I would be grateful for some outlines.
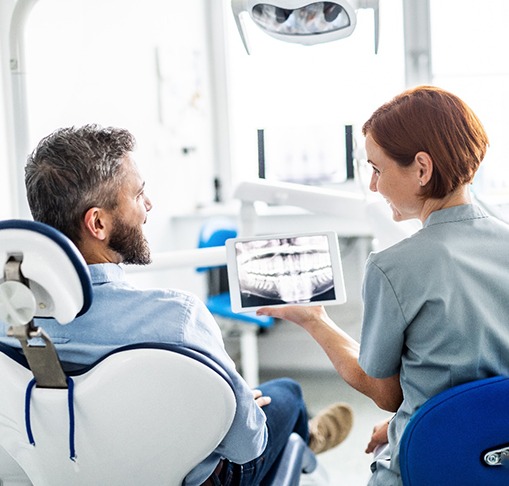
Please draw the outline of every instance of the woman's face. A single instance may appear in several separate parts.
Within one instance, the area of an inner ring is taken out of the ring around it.
[[[419,174],[419,167],[415,160],[409,167],[403,167],[386,155],[382,149],[373,139],[368,132],[365,143],[368,162],[372,167],[373,171],[370,183],[370,190],[381,194],[390,206],[395,221],[401,221],[420,217],[423,207],[423,200],[418,196],[420,191]]]

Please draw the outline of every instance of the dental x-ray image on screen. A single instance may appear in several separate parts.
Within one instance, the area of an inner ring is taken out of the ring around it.
[[[272,305],[305,304],[303,305],[342,303],[346,300],[337,237],[333,232],[316,234],[277,235],[252,238],[238,238],[226,241],[227,249],[228,270],[232,307],[235,312],[250,311],[263,306]]]

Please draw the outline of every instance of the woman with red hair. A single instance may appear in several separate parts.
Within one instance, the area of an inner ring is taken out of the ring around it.
[[[293,321],[304,328],[322,347],[343,379],[357,390],[373,399],[379,407],[396,413],[386,429],[378,427],[367,450],[387,441],[386,445],[377,448],[370,484],[384,486],[401,484],[398,455],[400,440],[408,420],[425,401],[444,390],[463,383],[509,372],[509,329],[505,323],[509,314],[509,226],[487,214],[471,200],[470,185],[487,149],[488,138],[479,119],[460,98],[438,87],[420,86],[404,92],[376,110],[363,126],[368,162],[372,168],[370,189],[381,194],[390,206],[395,222],[417,218],[422,222],[422,228],[417,233],[382,251],[370,255],[366,264],[363,288],[364,310],[360,345],[332,321],[322,307],[263,308],[259,313]]]

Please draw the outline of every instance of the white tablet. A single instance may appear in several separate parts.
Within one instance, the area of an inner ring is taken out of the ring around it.
[[[337,235],[333,232],[321,232],[319,233],[301,233],[230,239],[226,241],[227,264],[232,310],[236,312],[249,312],[265,306],[280,306],[292,304],[315,305],[341,304],[346,301],[346,296]]]

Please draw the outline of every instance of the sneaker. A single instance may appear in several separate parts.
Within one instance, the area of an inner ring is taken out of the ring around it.
[[[353,413],[352,409],[349,405],[342,403],[336,403],[319,412],[319,414],[309,421],[309,430],[310,434],[309,447],[316,454],[324,452],[340,444],[348,435],[352,427],[353,419]]]

